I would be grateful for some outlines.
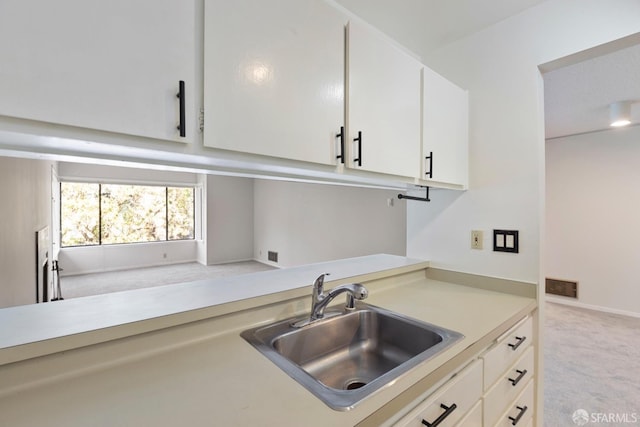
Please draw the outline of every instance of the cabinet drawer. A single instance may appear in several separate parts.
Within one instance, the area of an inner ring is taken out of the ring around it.
[[[534,377],[534,347],[530,345],[525,352],[498,380],[485,395],[484,404],[484,424],[488,426],[495,423],[500,415],[523,389],[530,379]]]
[[[486,390],[495,383],[498,379],[515,360],[522,355],[531,344],[533,340],[533,335],[532,318],[529,317],[504,334],[498,339],[496,344],[483,356],[484,362],[484,390]]]
[[[395,427],[424,427],[423,420],[432,424],[440,419],[439,427],[454,426],[473,406],[480,398],[482,391],[482,360],[476,360],[446,383],[397,423]]]
[[[497,423],[496,422],[495,427],[527,426],[533,415],[534,409],[534,381],[530,380],[523,391],[509,407],[507,411],[500,416]]]
[[[483,423],[482,413],[483,415],[482,406],[482,401],[478,401],[473,407],[456,425],[456,427],[483,427],[482,421]]]

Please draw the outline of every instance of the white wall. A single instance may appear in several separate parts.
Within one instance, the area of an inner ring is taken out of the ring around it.
[[[404,255],[406,246],[406,202],[397,200],[397,191],[370,189],[279,181],[256,180],[254,190],[255,258],[267,263],[267,251],[278,251],[278,266],[285,267],[349,257],[380,253]],[[387,199],[394,199],[394,207],[387,206]]]
[[[50,224],[51,213],[50,206],[51,187],[50,183],[52,163],[47,161],[0,157],[0,307],[5,307],[36,303],[35,232]]]
[[[463,194],[432,197],[436,201],[429,205],[409,204],[407,235],[407,252],[409,256],[427,258],[436,266],[461,271],[538,283],[540,275],[541,222],[544,212],[544,148],[542,80],[537,67],[542,64],[640,31],[640,2],[633,0],[551,0],[446,47],[423,59],[428,65],[460,86],[470,91],[470,189]],[[520,254],[495,253],[489,250],[493,228],[520,229]],[[473,228],[485,230],[485,250],[470,250],[470,232]]]
[[[63,270],[59,275],[64,276],[102,272],[180,263],[193,262],[197,260],[197,244],[195,240],[187,240],[183,241],[163,241],[157,242],[91,246],[62,248],[59,253],[59,265]]]
[[[546,237],[547,249],[545,255],[547,277],[579,281],[578,303],[605,310],[640,316],[640,289],[638,285],[640,274],[640,229],[638,225],[640,202],[640,126],[618,130],[581,135],[552,140],[546,143]]]
[[[253,259],[254,221],[254,180],[249,178],[230,177],[214,175],[206,175],[207,208],[206,220],[206,259],[208,265]]]

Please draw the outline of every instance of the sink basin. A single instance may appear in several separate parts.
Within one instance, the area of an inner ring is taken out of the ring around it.
[[[333,409],[347,410],[373,392],[383,387],[416,365],[434,356],[464,336],[459,333],[417,320],[371,305],[359,303],[354,311],[326,311],[325,318],[301,328],[291,327],[299,318],[286,320],[242,332],[241,336],[288,374]]]

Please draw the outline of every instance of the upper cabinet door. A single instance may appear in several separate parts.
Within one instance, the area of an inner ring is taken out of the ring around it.
[[[348,29],[348,119],[350,156],[348,166],[360,169],[408,177],[418,177],[420,173],[421,79],[421,64],[415,59],[395,46],[382,35],[358,22],[350,21]]]
[[[185,117],[196,123],[193,101],[196,91],[194,84],[196,58],[195,41],[195,2],[179,0],[55,0],[1,0],[0,8],[0,115],[174,141],[191,141],[195,133],[192,125],[187,127],[186,138],[181,138],[176,128],[180,120],[179,81],[185,81],[186,103]]]
[[[210,147],[331,165],[338,164],[340,140],[337,136],[344,121],[344,30],[347,20],[340,12],[321,0],[205,0],[205,118],[204,145]]]
[[[423,171],[420,179],[424,179],[467,187],[468,183],[468,93],[433,71],[425,67],[423,84],[424,90],[423,104],[424,108],[423,137]]]

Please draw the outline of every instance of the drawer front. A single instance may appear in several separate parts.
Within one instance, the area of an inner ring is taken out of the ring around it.
[[[484,390],[486,390],[494,384],[502,375],[525,351],[531,344],[533,340],[533,325],[532,318],[528,317],[525,321],[517,325],[498,339],[497,343],[483,356],[484,362]]]
[[[485,395],[484,404],[484,423],[488,426],[492,425],[497,421],[500,414],[506,410],[508,406],[525,387],[529,380],[534,377],[534,346],[529,346],[521,358],[516,361],[498,380]]]
[[[476,360],[441,387],[402,419],[394,425],[398,427],[422,427],[430,425],[437,425],[441,427],[454,426],[473,406],[480,399],[482,392],[482,360]]]
[[[483,427],[482,406],[482,401],[478,401],[473,407],[456,425],[456,427]]]
[[[495,425],[495,427],[527,426],[530,420],[532,420],[534,409],[534,381],[530,380],[523,391],[509,407],[509,409],[499,417],[498,421]]]

